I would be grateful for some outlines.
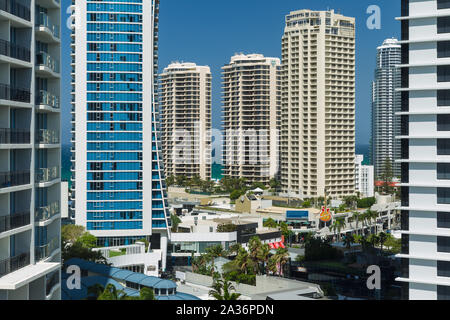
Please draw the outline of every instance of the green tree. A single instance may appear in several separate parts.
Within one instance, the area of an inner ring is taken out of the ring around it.
[[[344,244],[348,250],[349,249],[350,249],[352,244],[355,242],[354,236],[350,234],[351,235],[346,235],[344,238]]]
[[[271,257],[274,261],[276,265],[280,276],[282,276],[284,267],[288,262],[289,260],[289,255],[288,250],[284,248],[279,248],[281,249],[277,249],[276,254]]]
[[[94,251],[90,248],[84,246],[81,242],[77,241],[72,245],[67,245],[62,248],[62,260],[67,261],[73,258],[77,258],[101,264],[108,264],[106,258],[102,255],[100,251]]]
[[[140,293],[140,300],[156,300],[154,293],[154,292],[151,288],[143,287],[145,288],[141,288]]]
[[[381,191],[385,194],[391,194],[393,189],[391,185],[393,181],[393,172],[391,159],[389,157],[385,159],[381,175],[380,177],[382,182]]]
[[[230,194],[230,200],[236,200],[241,196],[243,195],[242,191],[238,190],[233,190]]]
[[[236,225],[231,223],[225,223],[217,226],[217,230],[215,230],[219,233],[227,233],[236,231]]]
[[[281,186],[281,185],[280,181],[275,178],[272,178],[271,180],[270,178],[269,185],[273,192],[274,191],[278,191]]]
[[[381,232],[379,235],[379,243],[381,247],[381,251],[383,251],[383,247],[386,242],[388,239],[388,237],[386,233],[385,232]]]
[[[171,220],[172,224],[171,231],[176,233],[177,231],[178,233],[178,225],[182,222],[180,218],[175,214],[171,214]]]
[[[78,241],[85,247],[91,249],[96,247],[97,245],[97,238],[93,235],[88,232],[86,232],[76,241]]]
[[[238,299],[241,295],[241,294],[231,291],[235,291],[235,287],[231,284],[231,282],[227,280],[222,278],[222,279],[215,278],[214,281],[213,286],[213,290],[210,290],[209,295],[217,300],[238,300]]]
[[[176,184],[177,185],[181,187],[185,187],[187,183],[187,179],[186,176],[182,175],[178,175],[180,176],[176,176],[175,180]]]
[[[331,230],[333,230],[336,236],[336,234],[338,234],[338,238],[340,241],[341,237],[341,230],[345,228],[346,224],[345,219],[343,218],[336,218],[338,219],[334,219],[333,223],[331,226]]]
[[[167,186],[173,186],[175,183],[176,179],[174,175],[170,175],[170,176],[166,178],[166,182]]]
[[[211,268],[213,274],[215,270],[215,259],[219,257],[223,257],[227,255],[227,253],[223,248],[221,245],[215,245],[206,248],[206,255],[209,259],[211,262]]]
[[[63,243],[63,244],[72,243],[72,244],[76,242],[85,232],[85,228],[83,226],[75,225],[65,225],[61,227],[61,239]]]
[[[97,300],[126,300],[127,296],[123,290],[117,290],[117,288],[112,284],[108,284],[103,292],[98,296]]]
[[[263,222],[263,226],[267,228],[271,228],[274,229],[278,227],[278,225],[275,220],[271,219],[273,218],[268,218],[267,220]]]

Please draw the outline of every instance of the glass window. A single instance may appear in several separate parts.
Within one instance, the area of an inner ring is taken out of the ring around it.
[[[448,253],[450,253],[450,237],[437,237],[437,252]]]
[[[450,90],[438,90],[437,93],[437,106],[450,106]]]
[[[438,11],[440,9],[446,9],[450,8],[450,0],[437,0],[437,7]]]
[[[450,82],[450,65],[440,65],[442,66],[437,66],[437,81],[440,82]]]
[[[439,41],[437,44],[437,57],[440,58],[445,58],[450,57],[450,41]]]
[[[450,139],[437,139],[437,155],[450,155]]]
[[[437,292],[438,298],[436,299],[441,300],[450,300],[450,287],[448,286],[442,286],[438,285],[437,288]]]
[[[441,164],[437,164],[437,179],[440,180],[450,180],[450,164],[448,163],[439,163]]]
[[[437,131],[450,131],[450,114],[438,114],[437,117]]]
[[[437,20],[437,32],[438,34],[445,33],[449,33],[450,31],[450,17],[438,17]]]
[[[450,188],[437,188],[437,203],[440,204],[450,204]]]
[[[450,213],[446,212],[437,212],[437,227],[440,228],[450,228]]]

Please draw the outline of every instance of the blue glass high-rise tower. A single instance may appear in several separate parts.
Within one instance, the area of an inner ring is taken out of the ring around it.
[[[159,0],[111,0],[107,2],[87,0],[79,1],[75,0],[72,7],[74,19],[72,37],[72,55],[73,73],[72,84],[73,118],[72,127],[73,177],[72,196],[76,224],[83,226],[98,239],[98,245],[107,247],[131,244],[138,240],[145,238],[150,241],[152,249],[161,249],[163,253],[162,269],[165,269],[165,259],[170,223],[170,217],[167,205],[159,132],[159,123],[156,99],[158,20]]]

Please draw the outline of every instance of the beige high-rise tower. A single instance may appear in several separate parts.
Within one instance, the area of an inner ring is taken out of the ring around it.
[[[183,176],[190,178],[197,176],[204,180],[211,179],[211,74],[209,66],[198,66],[194,63],[173,63],[168,66],[160,76],[160,93],[159,97],[162,129],[162,146],[166,177],[175,176]]]
[[[355,193],[354,169],[355,147],[355,19],[338,14],[333,11],[321,11],[301,10],[292,12],[286,16],[285,32],[282,38],[282,77],[281,164],[281,180],[284,192],[302,197],[314,197],[323,196],[325,189],[328,196],[339,198]]]
[[[223,105],[222,109],[223,115],[224,144],[223,149],[223,175],[235,178],[245,178],[248,183],[260,182],[266,184],[273,178],[279,175],[279,134],[281,98],[280,67],[280,58],[267,58],[259,54],[251,54],[249,55],[236,55],[232,57],[230,63],[223,67]]]

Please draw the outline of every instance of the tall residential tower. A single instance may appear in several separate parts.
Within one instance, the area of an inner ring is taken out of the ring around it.
[[[377,66],[375,72],[375,79],[372,85],[372,120],[371,159],[374,166],[375,173],[375,177],[379,179],[382,174],[387,160],[391,161],[393,172],[395,177],[400,177],[400,163],[394,162],[400,158],[401,150],[401,141],[395,138],[400,135],[400,116],[395,114],[401,110],[401,93],[395,90],[401,86],[401,76],[400,71],[397,67],[401,62],[401,46],[395,38],[384,40],[382,46],[377,47]]]
[[[292,12],[286,16],[286,24],[282,42],[282,82],[281,131],[281,183],[284,192],[301,197],[314,197],[323,196],[326,189],[327,195],[339,198],[355,194],[354,164],[355,154],[355,19],[338,14],[333,11],[321,11],[301,10]]]
[[[162,145],[166,176],[183,176],[190,178],[197,176],[204,180],[209,180],[211,176],[211,74],[209,66],[198,66],[193,63],[173,63],[168,66],[160,76],[160,91],[159,100],[162,128]]]
[[[57,300],[61,299],[60,278],[61,260],[60,241],[61,218],[60,211],[60,165],[61,161],[60,134],[60,105],[59,101],[60,85],[60,1],[52,0],[43,0],[19,1],[1,1],[0,10],[0,97],[0,300]]]
[[[399,257],[403,259],[403,274],[398,280],[405,283],[405,298],[412,300],[450,300],[450,79],[450,5],[449,1],[431,0],[402,0],[400,17],[402,32],[401,94],[402,98],[401,111],[397,114],[402,117],[401,138],[402,152],[400,161],[402,177],[401,185],[402,215],[402,251]]]
[[[73,99],[72,143],[73,157],[73,187],[72,194],[75,213],[75,223],[84,227],[97,238],[99,246],[114,246],[131,244],[143,238],[151,242],[151,249],[161,249],[164,255],[162,269],[164,269],[170,221],[163,168],[158,114],[155,98],[157,79],[158,18],[159,0],[122,2],[118,0],[104,1],[87,1],[75,0],[73,5],[75,20],[72,35]]]
[[[223,129],[224,133],[223,144],[223,175],[235,178],[245,178],[248,183],[258,182],[268,184],[271,178],[276,178],[279,173],[279,137],[281,85],[280,80],[280,58],[267,58],[259,54],[250,54],[248,55],[236,55],[232,57],[230,63],[222,67],[222,85],[223,95],[222,99]]]

